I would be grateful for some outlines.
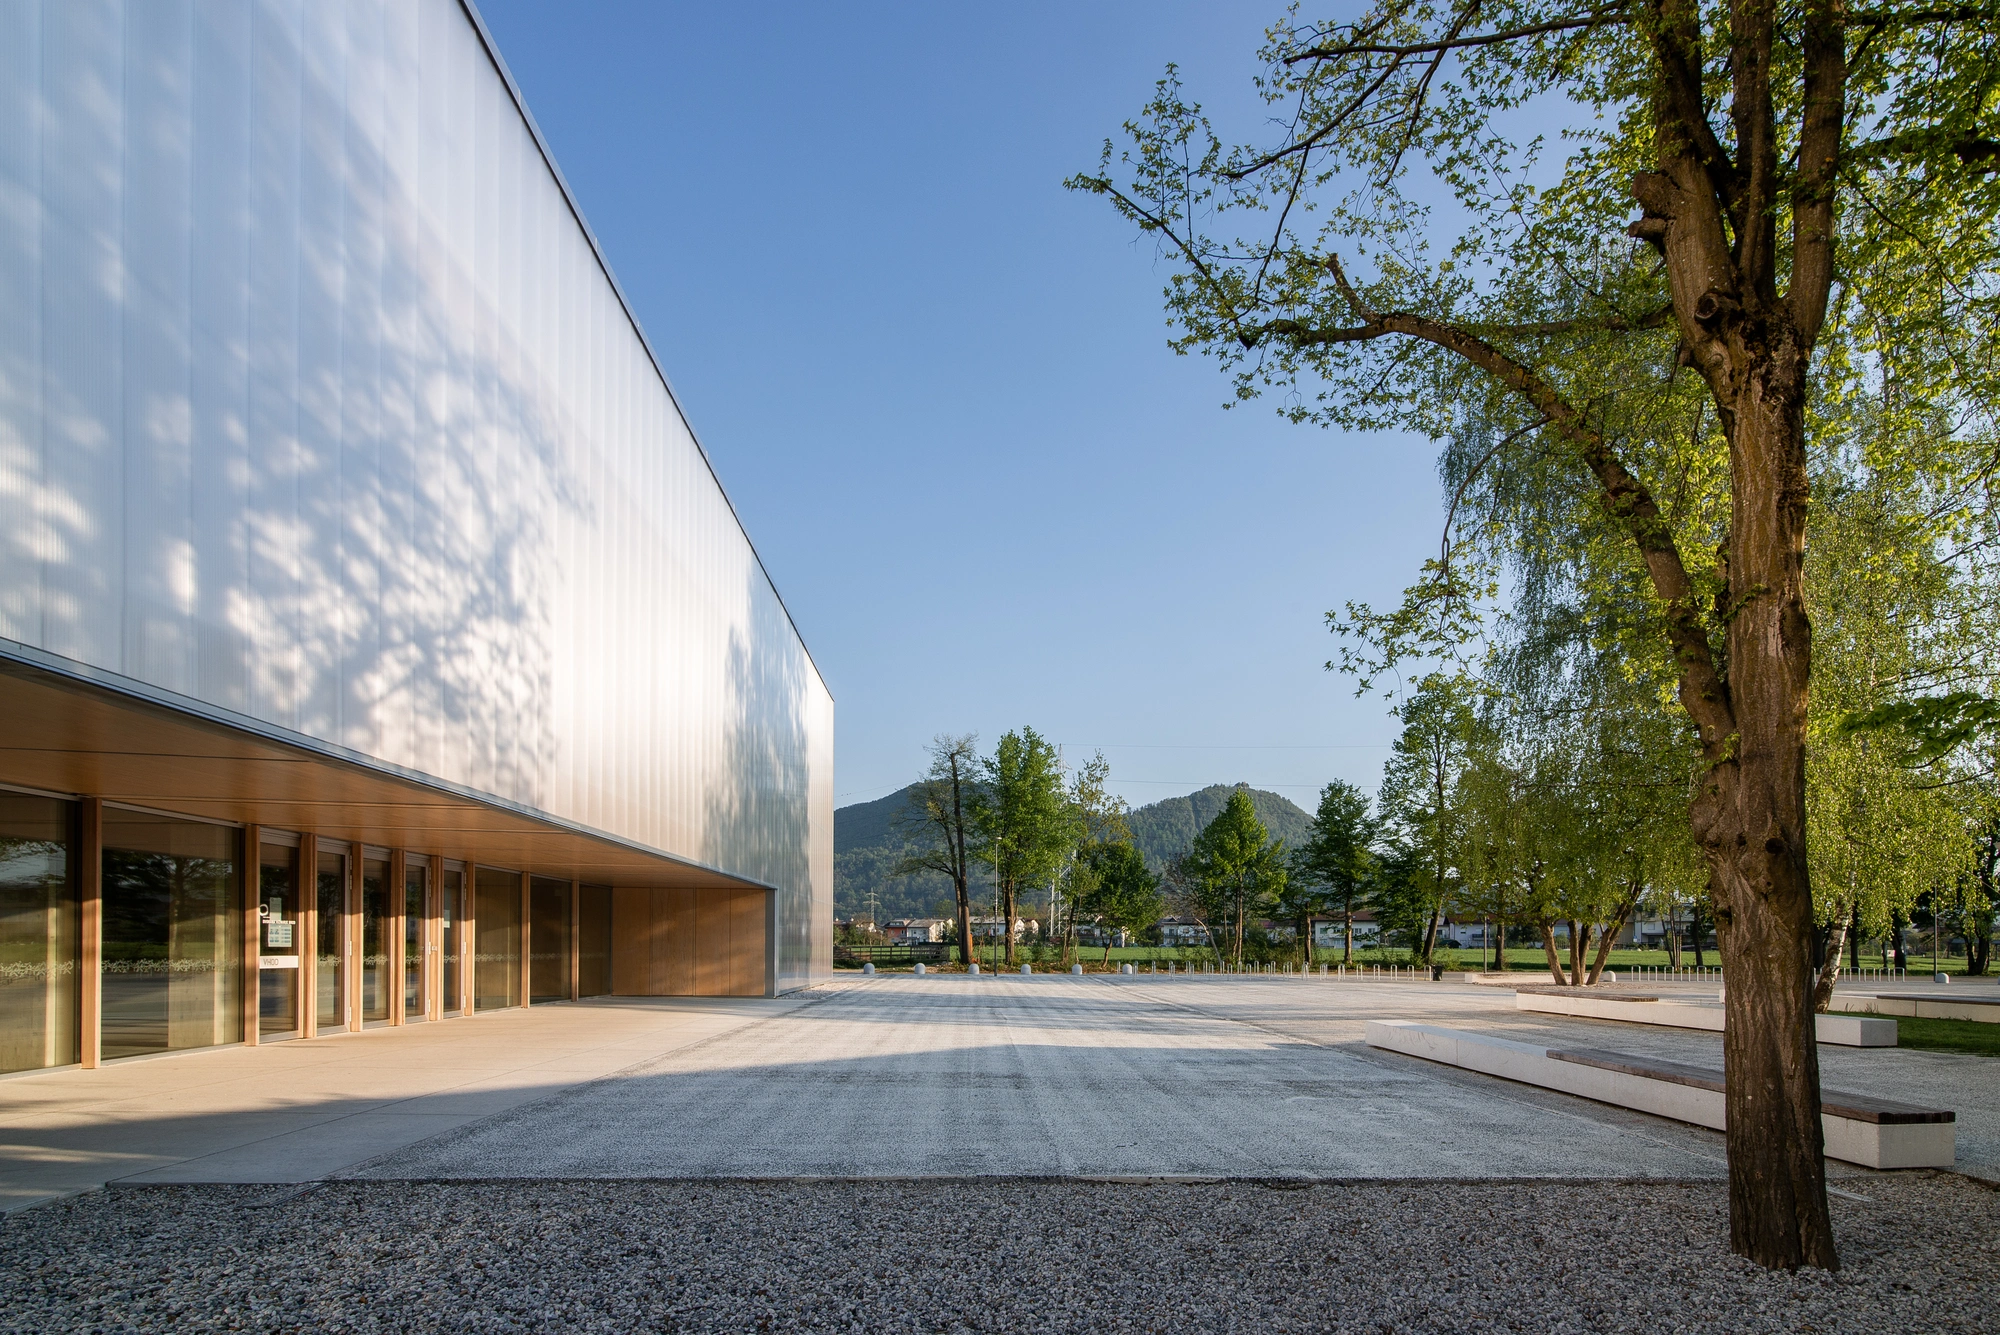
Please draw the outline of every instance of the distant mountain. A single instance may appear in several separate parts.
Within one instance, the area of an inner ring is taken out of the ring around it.
[[[895,818],[909,802],[908,788],[880,799],[836,809],[834,834],[836,915],[844,918],[868,910],[870,891],[874,892],[877,921],[926,916],[950,916],[952,895],[950,882],[942,876],[897,877],[892,872],[905,850],[894,828]],[[1188,848],[1197,833],[1220,812],[1237,785],[1216,784],[1184,796],[1170,798],[1133,810],[1128,816],[1135,843],[1156,871]],[[1311,815],[1282,795],[1248,788],[1254,808],[1271,833],[1294,849],[1310,835]],[[985,888],[983,876],[975,887],[975,901]]]
[[[1283,840],[1288,850],[1296,848],[1310,835],[1312,815],[1282,795],[1245,786],[1216,784],[1182,797],[1169,798],[1134,810],[1127,817],[1137,846],[1155,872],[1188,849],[1197,833],[1219,814],[1237,787],[1246,787],[1258,816],[1273,836]]]

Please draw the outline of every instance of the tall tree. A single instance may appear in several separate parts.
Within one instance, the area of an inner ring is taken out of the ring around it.
[[[1366,906],[1374,859],[1375,824],[1367,795],[1353,784],[1337,780],[1326,785],[1321,792],[1309,837],[1292,855],[1287,887],[1289,895],[1293,881],[1317,890],[1328,908],[1340,911],[1343,923],[1343,963],[1353,963],[1353,928],[1355,913]]]
[[[1809,500],[1807,437],[1816,384],[1846,330],[1828,320],[1838,274],[1844,299],[1963,344],[1953,324],[1991,327],[2000,139],[1992,116],[2000,6],[1691,0],[1455,0],[1441,5],[1384,0],[1353,23],[1304,24],[1289,16],[1271,28],[1258,90],[1277,109],[1275,141],[1229,152],[1170,76],[1133,134],[1124,183],[1105,165],[1071,184],[1106,195],[1175,257],[1168,299],[1189,348],[1204,348],[1241,367],[1239,394],[1319,376],[1287,401],[1293,416],[1354,424],[1434,424],[1434,406],[1497,391],[1514,403],[1519,431],[1567,451],[1625,535],[1651,586],[1703,767],[1688,809],[1704,857],[1730,985],[1725,1036],[1732,1247],[1767,1267],[1838,1266],[1825,1192],[1810,963],[1815,911],[1807,861],[1806,722],[1812,639],[1802,574]],[[1691,373],[1703,389],[1726,461],[1728,509],[1711,574],[1659,498],[1664,481],[1596,411],[1606,364],[1590,350],[1625,342]],[[1566,98],[1583,105],[1576,147],[1552,189],[1508,130]],[[1428,247],[1429,210],[1406,190],[1413,165],[1429,166],[1469,221],[1455,241]],[[1250,239],[1209,235],[1215,216],[1235,209],[1265,230]],[[1508,304],[1508,280],[1524,274],[1554,301]],[[1374,275],[1351,280],[1339,250],[1373,263]]]
[[[1067,799],[1071,814],[1071,828],[1075,841],[1059,874],[1067,908],[1062,929],[1064,960],[1067,964],[1074,948],[1079,907],[1095,899],[1104,867],[1092,854],[1107,846],[1131,843],[1132,833],[1126,820],[1127,803],[1108,791],[1109,766],[1100,752],[1078,767],[1070,783]]]
[[[894,869],[897,875],[936,873],[948,877],[954,889],[957,938],[964,961],[973,960],[969,887],[971,870],[972,822],[979,771],[976,735],[937,735],[930,748],[931,763],[925,775],[911,791],[909,803],[895,820],[910,849]]]
[[[1430,965],[1446,909],[1459,877],[1458,861],[1465,842],[1466,816],[1461,779],[1466,766],[1475,722],[1469,683],[1460,677],[1432,673],[1395,709],[1403,726],[1385,768],[1379,808],[1413,856],[1405,892],[1418,896],[1423,912],[1412,951],[1425,966]]]
[[[1286,876],[1284,841],[1273,839],[1257,815],[1247,791],[1241,787],[1233,791],[1221,811],[1196,837],[1182,861],[1183,868],[1204,889],[1213,906],[1224,910],[1232,926],[1234,966],[1241,969],[1246,916],[1282,891]]]
[[[1081,912],[1096,919],[1106,933],[1104,960],[1108,964],[1113,932],[1133,933],[1158,919],[1161,913],[1160,879],[1147,868],[1143,855],[1129,842],[1096,843],[1083,855],[1093,871],[1089,896],[1079,907]]]
[[[1056,748],[1033,729],[1026,727],[1004,734],[993,753],[981,762],[981,782],[971,806],[971,822],[978,836],[974,854],[992,869],[998,895],[1007,964],[1013,965],[1016,953],[1013,929],[1020,891],[1052,879],[1075,844],[1078,817],[1065,796],[1061,763]]]

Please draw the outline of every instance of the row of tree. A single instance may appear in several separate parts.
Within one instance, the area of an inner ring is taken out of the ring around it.
[[[1109,766],[1100,753],[1069,773],[1057,748],[1029,726],[1003,735],[991,754],[981,755],[973,735],[941,735],[933,740],[929,766],[897,823],[909,849],[895,870],[900,874],[936,873],[953,885],[956,938],[971,957],[974,869],[982,866],[990,876],[1006,963],[1016,962],[1016,942],[1012,927],[1023,899],[1032,892],[1046,889],[1065,917],[1059,928],[1066,962],[1075,948],[1077,924],[1090,920],[1110,930],[1136,930],[1160,915],[1159,881],[1131,841],[1124,801],[1108,791]]]

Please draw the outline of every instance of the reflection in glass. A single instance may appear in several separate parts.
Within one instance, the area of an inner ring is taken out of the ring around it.
[[[389,863],[384,859],[364,858],[362,865],[361,907],[360,978],[363,1021],[387,1021],[390,1013],[390,992],[393,976],[389,952],[388,920],[393,912],[389,883]]]
[[[405,885],[403,953],[404,1018],[407,1023],[426,1018],[424,991],[424,929],[427,917],[427,865],[412,857],[406,864]]]
[[[297,849],[264,843],[260,851],[259,868],[260,959],[258,976],[260,1037],[294,1033],[298,1027],[299,952],[301,943],[298,936],[299,897],[296,888]],[[292,966],[263,967],[267,963],[290,959]]]
[[[238,995],[239,965],[235,887],[237,831],[226,827],[107,808],[103,824],[102,1055],[110,1058],[236,1042],[243,1038]]]
[[[533,1002],[569,1000],[570,991],[571,882],[544,877],[533,877],[530,886],[531,929],[530,936],[530,995]]]
[[[476,942],[474,969],[475,1010],[484,1010],[519,1005],[518,978],[520,963],[521,890],[519,874],[479,866],[474,874]]]
[[[319,1030],[324,1033],[338,1032],[346,1027],[342,990],[342,960],[346,907],[346,856],[337,852],[320,851],[317,858],[316,1012]]]
[[[463,871],[447,868],[443,873],[440,894],[441,1012],[447,1015],[461,1013],[461,963],[463,948]]]
[[[78,1062],[78,1014],[79,912],[76,882],[70,863],[72,804],[54,799],[0,792],[0,1071],[35,1069]]]
[[[579,996],[608,995],[611,991],[611,944],[612,896],[609,887],[584,885],[579,889],[579,937],[578,948]]]

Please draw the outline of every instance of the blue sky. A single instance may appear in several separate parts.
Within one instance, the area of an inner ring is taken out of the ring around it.
[[[668,4],[655,0],[479,0],[483,14],[836,699],[838,804],[880,797],[917,775],[932,734],[1033,725],[1075,757],[1103,748],[1119,791],[1136,805],[1214,782],[1248,780],[1309,805],[1334,776],[1375,788],[1394,721],[1323,665],[1336,648],[1322,615],[1350,599],[1391,602],[1435,546],[1442,510],[1431,451],[1422,442],[1289,426],[1265,403],[1223,412],[1227,384],[1211,363],[1169,352],[1160,293],[1167,269],[1103,203],[1059,188],[1144,101],[1169,59],[1201,100],[1243,114],[1259,36],[1277,0],[973,6]]]

